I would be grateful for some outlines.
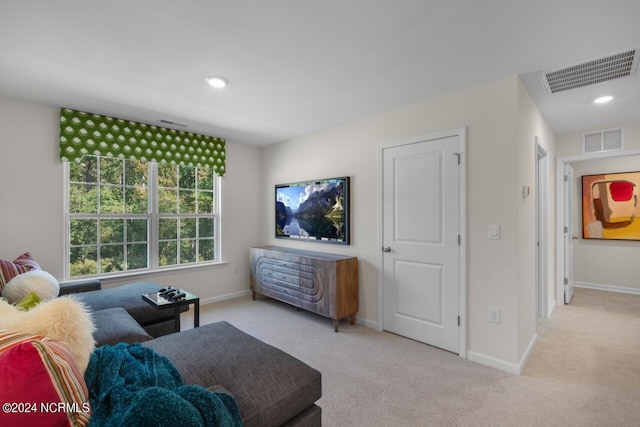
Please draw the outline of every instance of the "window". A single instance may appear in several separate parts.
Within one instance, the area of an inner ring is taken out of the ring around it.
[[[214,175],[207,169],[192,168],[174,165],[159,164],[158,169],[157,191],[158,197],[158,239],[159,265],[161,266],[210,261],[214,261]]]
[[[156,270],[178,266],[212,263],[219,260],[219,243],[216,231],[219,218],[216,197],[220,180],[211,169],[190,167],[108,157],[85,156],[78,162],[65,162],[68,196],[66,205],[67,231],[67,277],[119,274],[127,272]]]

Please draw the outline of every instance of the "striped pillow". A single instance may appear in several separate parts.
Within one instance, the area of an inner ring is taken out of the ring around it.
[[[0,418],[3,425],[56,426],[87,426],[90,420],[91,412],[87,387],[83,377],[78,370],[66,345],[46,337],[9,331],[0,331],[0,377],[2,384],[0,391],[0,402],[4,403]]]
[[[33,270],[41,270],[39,265],[31,256],[29,252],[25,252],[13,261],[13,262],[0,259],[0,292],[9,281],[18,275]]]

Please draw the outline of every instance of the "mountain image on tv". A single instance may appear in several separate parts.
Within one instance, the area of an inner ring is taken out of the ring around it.
[[[276,237],[285,237],[341,243],[347,243],[347,201],[348,178],[337,178],[327,180],[306,182],[276,186],[275,218],[276,222]]]

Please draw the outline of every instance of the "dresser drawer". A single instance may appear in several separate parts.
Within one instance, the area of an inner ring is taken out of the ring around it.
[[[339,319],[349,315],[353,325],[358,307],[358,258],[325,253],[305,251],[270,246],[251,248],[249,257],[251,270],[250,286],[255,298],[256,293],[280,300],[309,311],[334,319],[334,328],[337,332]]]

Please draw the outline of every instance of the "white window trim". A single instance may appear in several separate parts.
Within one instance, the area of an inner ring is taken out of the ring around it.
[[[214,173],[214,260],[210,261],[164,266],[158,266],[158,224],[159,220],[157,200],[158,183],[157,178],[157,162],[150,162],[148,191],[151,210],[148,238],[149,250],[149,266],[145,269],[140,269],[109,273],[101,273],[90,275],[71,277],[69,259],[70,253],[70,236],[69,189],[70,185],[69,174],[69,162],[63,162],[63,183],[64,187],[63,198],[63,224],[64,235],[62,252],[63,256],[63,267],[64,281],[70,282],[100,278],[110,280],[126,277],[154,275],[183,270],[222,266],[228,264],[222,260],[221,215],[221,193],[221,177]]]

